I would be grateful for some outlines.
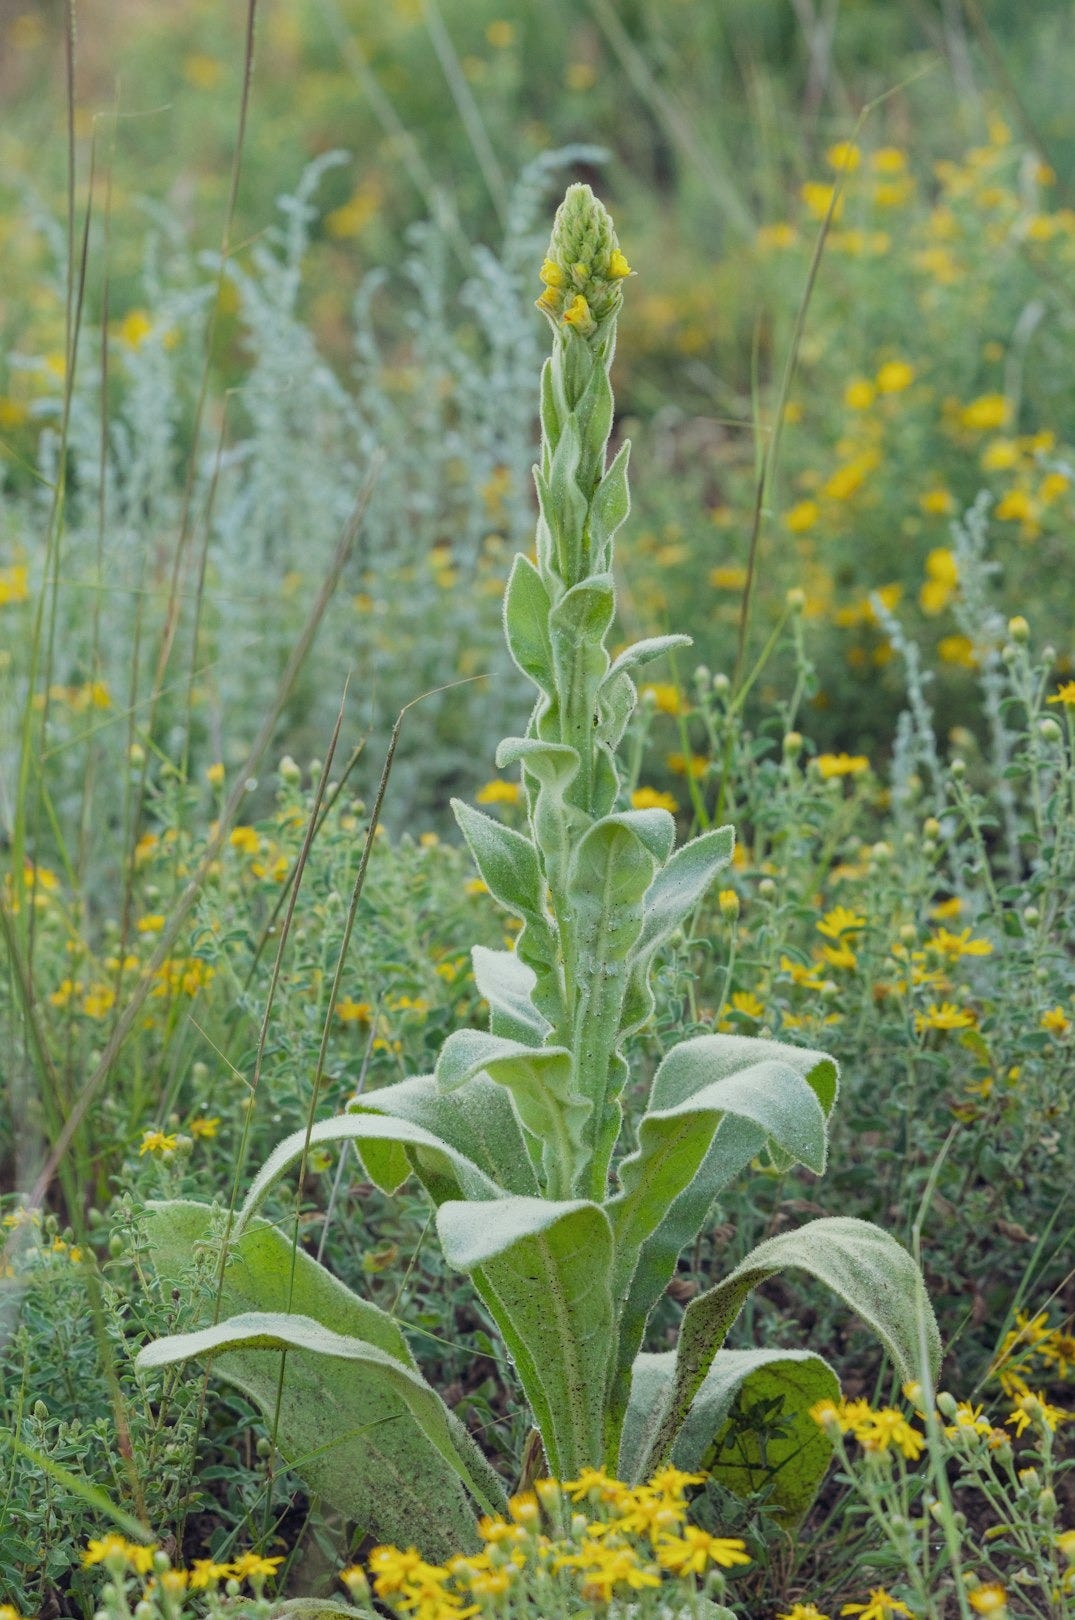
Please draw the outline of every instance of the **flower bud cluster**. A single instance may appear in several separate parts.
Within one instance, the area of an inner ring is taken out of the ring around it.
[[[632,273],[619,244],[610,215],[588,185],[578,183],[569,188],[555,216],[549,249],[540,274],[545,289],[536,303],[555,328],[569,326],[584,338],[592,337],[603,323],[618,313],[622,299],[621,281]]]

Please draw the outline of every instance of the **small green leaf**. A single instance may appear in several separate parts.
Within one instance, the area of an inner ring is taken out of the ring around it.
[[[286,1171],[301,1161],[311,1148],[334,1142],[398,1143],[409,1151],[420,1152],[431,1167],[462,1188],[465,1196],[480,1200],[499,1197],[503,1190],[472,1161],[432,1132],[408,1120],[367,1113],[349,1113],[314,1123],[309,1129],[299,1129],[279,1143],[258,1173],[236,1218],[235,1232],[241,1231],[270,1190]]]
[[[544,692],[551,697],[553,690],[552,657],[548,626],[548,618],[551,606],[547,590],[539,572],[524,554],[518,552],[513,563],[504,598],[504,629],[510,652],[518,668]]]
[[[646,896],[642,930],[633,955],[623,1019],[625,1033],[634,1031],[647,1021],[653,1009],[653,1000],[649,985],[649,973],[654,954],[676,929],[684,924],[704,896],[716,875],[730,861],[734,848],[734,828],[727,826],[705,832],[676,851],[657,874]]]
[[[542,1043],[552,1027],[534,1006],[533,994],[538,979],[533,969],[520,959],[516,951],[495,951],[476,944],[471,951],[476,989],[490,1005],[492,1031],[496,1035],[537,1047]]]
[[[590,503],[588,522],[595,567],[608,567],[611,561],[613,538],[630,513],[630,495],[628,481],[628,463],[630,451],[630,440],[624,442],[598,487]]]
[[[606,680],[610,682],[621,673],[633,674],[635,669],[673,650],[692,645],[692,637],[680,634],[671,634],[650,638],[644,638],[624,649],[613,661]]]

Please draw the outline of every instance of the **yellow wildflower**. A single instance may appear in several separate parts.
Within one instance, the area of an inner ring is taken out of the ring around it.
[[[939,1005],[931,1004],[927,1013],[915,1015],[915,1031],[920,1034],[931,1029],[944,1031],[972,1027],[975,1022],[974,1014],[966,1009],[960,1009],[950,1002],[943,1002]]]
[[[644,700],[648,698],[659,712],[675,717],[685,711],[678,687],[671,683],[652,683],[644,685],[640,688],[640,697]]]
[[[477,793],[475,797],[478,804],[518,804],[521,798],[521,784],[496,779],[485,784]]]
[[[1050,704],[1060,703],[1066,707],[1075,709],[1075,680],[1064,682],[1057,691],[1046,700]]]
[[[687,1525],[679,1536],[666,1536],[661,1539],[656,1554],[658,1563],[664,1568],[681,1577],[691,1574],[702,1575],[710,1565],[726,1568],[748,1564],[750,1559],[745,1550],[745,1543],[739,1539],[715,1537],[698,1528]]]
[[[87,1567],[103,1563],[117,1568],[122,1564],[137,1573],[147,1573],[152,1569],[155,1546],[145,1546],[130,1542],[115,1532],[111,1532],[98,1539],[91,1539],[81,1557],[82,1564]]]
[[[142,1156],[148,1152],[168,1155],[175,1151],[178,1140],[177,1134],[167,1134],[159,1130],[144,1131],[142,1141],[139,1148],[139,1155]]]
[[[621,250],[615,249],[610,256],[607,275],[612,279],[623,279],[633,274],[628,262]]]
[[[1064,1409],[1050,1405],[1042,1392],[1027,1391],[1019,1396],[1010,1415],[1005,1421],[1016,1429],[1016,1436],[1022,1436],[1026,1428],[1032,1425],[1039,1425],[1053,1432],[1059,1423],[1070,1415]]]
[[[1053,1035],[1060,1036],[1066,1035],[1071,1027],[1071,1022],[1059,1005],[1058,1006],[1043,1013],[1040,1020],[1041,1027]]]
[[[883,394],[890,394],[904,391],[912,385],[916,375],[914,367],[904,360],[893,360],[882,365],[877,374],[875,380],[877,391]]]
[[[830,1620],[829,1616],[819,1611],[813,1603],[796,1603],[791,1610],[777,1614],[776,1620]]]
[[[578,292],[564,312],[562,318],[564,323],[576,328],[585,333],[592,329],[595,324],[587,300],[582,294]]]
[[[936,931],[930,942],[933,948],[954,961],[964,956],[987,956],[992,954],[992,944],[985,940],[972,938],[970,928],[966,928],[957,935],[950,932],[942,927]]]
[[[838,173],[852,173],[859,167],[861,156],[859,147],[852,141],[846,140],[834,144],[826,150],[826,160],[831,168]]]
[[[1026,489],[1015,487],[1006,492],[995,508],[994,515],[999,521],[1026,522],[1033,520],[1035,513],[1035,505]]]
[[[252,1552],[245,1552],[234,1560],[231,1567],[231,1572],[234,1577],[241,1579],[260,1579],[275,1575],[280,1564],[284,1562],[284,1555],[268,1557]]]
[[[723,566],[712,569],[709,575],[709,582],[716,589],[735,591],[741,590],[746,584],[748,575],[745,567]]]
[[[29,600],[28,571],[26,565],[17,565],[7,569],[0,569],[0,606],[24,603]]]
[[[257,854],[260,847],[260,837],[252,826],[241,825],[234,827],[229,836],[229,842],[232,847],[245,854]]]
[[[191,1135],[197,1140],[210,1140],[217,1136],[221,1122],[220,1116],[211,1117],[197,1116],[190,1121],[188,1128]]]
[[[825,914],[816,925],[817,930],[828,938],[839,939],[843,933],[857,931],[865,926],[866,918],[857,914],[844,906],[838,905]]]
[[[870,1589],[868,1602],[864,1604],[850,1603],[843,1605],[840,1611],[841,1615],[859,1615],[861,1620],[891,1620],[895,1616],[912,1617],[912,1611],[903,1601],[892,1597],[884,1588]]]
[[[731,1005],[735,1010],[752,1019],[759,1020],[765,1016],[765,1005],[754,992],[744,991],[736,991],[731,998]]]
[[[657,790],[651,787],[644,786],[635,790],[631,795],[630,801],[633,808],[637,810],[658,808],[664,809],[674,814],[679,810],[679,803],[670,793]]]
[[[837,754],[823,753],[817,756],[815,762],[818,772],[824,780],[863,773],[869,769],[869,759],[865,756],[850,756],[845,751]]]
[[[153,330],[153,323],[146,311],[137,309],[131,311],[119,322],[117,330],[119,338],[132,348],[138,349]]]
[[[816,501],[808,499],[799,502],[788,511],[785,518],[785,524],[792,533],[804,533],[816,524],[820,515],[820,509]]]
[[[967,1594],[971,1608],[978,1614],[996,1615],[1001,1620],[1007,1614],[1007,1597],[1006,1590],[1000,1583],[990,1582],[978,1586]]]
[[[854,410],[866,410],[873,403],[876,393],[875,387],[870,380],[861,377],[853,379],[847,384],[844,394],[844,402],[847,407]]]
[[[335,1009],[337,1017],[344,1023],[353,1022],[369,1023],[372,1014],[372,1009],[369,1003],[356,1001],[348,997],[344,997],[338,1001]]]
[[[944,515],[953,511],[955,503],[951,492],[942,486],[934,486],[920,494],[919,505],[923,512],[930,515]]]
[[[962,408],[960,415],[961,425],[968,430],[981,432],[999,429],[1007,425],[1010,414],[1008,402],[1003,394],[994,393],[980,396]]]

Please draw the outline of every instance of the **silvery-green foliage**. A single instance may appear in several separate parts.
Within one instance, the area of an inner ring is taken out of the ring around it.
[[[245,1243],[267,1193],[316,1146],[352,1143],[375,1183],[390,1192],[416,1173],[435,1204],[437,1232],[448,1264],[469,1274],[516,1367],[552,1474],[565,1480],[589,1465],[641,1480],[669,1461],[691,1469],[712,1455],[736,1402],[779,1397],[795,1438],[768,1476],[774,1506],[790,1522],[805,1512],[828,1461],[829,1445],[805,1416],[813,1402],[839,1393],[835,1374],[818,1356],[725,1350],[725,1341],[752,1289],[787,1266],[823,1280],[884,1343],[903,1375],[931,1376],[940,1353],[937,1331],[915,1261],[885,1232],[862,1221],[827,1217],[765,1241],[686,1309],[676,1352],[660,1357],[643,1352],[647,1320],[720,1192],[758,1157],[823,1173],[838,1070],[827,1054],[760,1039],[705,1033],[671,1048],[659,1065],[629,1150],[618,1158],[631,1038],[653,1012],[650,976],[655,953],[689,919],[734,850],[731,828],[713,828],[678,849],[669,812],[624,807],[617,753],[637,699],[633,672],[687,638],[667,635],[611,657],[614,536],[628,515],[627,444],[609,461],[613,400],[609,375],[627,265],[608,214],[586,186],[570,187],[554,223],[539,305],[553,328],[553,350],[542,371],[536,562],[516,556],[504,600],[504,633],[514,663],[537,691],[526,733],[500,743],[498,766],[521,766],[527,825],[519,832],[458,801],[455,814],[489,892],[521,924],[514,951],[475,951],[475,979],[490,1009],[489,1030],[455,1030],[443,1044],[433,1072],[368,1094],[347,1115],[318,1122],[281,1143],[256,1177],[233,1227],[234,1242]],[[245,1346],[289,1348],[332,1365],[322,1379],[345,1386],[355,1357],[308,1318],[266,1300],[262,1306],[145,1351],[150,1366],[224,1352],[219,1370],[235,1379]],[[328,1437],[315,1406],[294,1425],[285,1455],[314,1454]],[[742,1493],[741,1474],[714,1461],[714,1478]],[[301,1404],[288,1357],[282,1399]],[[409,1418],[429,1438],[428,1396]],[[483,1491],[461,1462],[457,1471],[480,1506]],[[368,1478],[366,1441],[354,1441]]]
[[[478,249],[461,265],[438,226],[415,227],[397,263],[367,276],[354,299],[353,360],[325,358],[304,308],[304,267],[318,219],[318,186],[342,155],[330,152],[310,166],[294,196],[280,199],[280,222],[221,266],[216,254],[195,259],[174,216],[154,209],[134,300],[147,314],[151,330],[133,342],[111,321],[104,449],[101,443],[103,341],[91,300],[82,322],[63,457],[67,477],[57,566],[45,581],[43,540],[61,460],[62,383],[42,356],[14,356],[13,364],[37,375],[40,478],[4,512],[16,554],[29,562],[33,587],[57,591],[53,685],[106,684],[113,711],[95,715],[94,749],[109,765],[96,773],[96,826],[106,828],[117,816],[131,708],[136,736],[149,721],[151,693],[174,586],[180,617],[153,718],[153,744],[197,766],[242,759],[375,458],[384,455],[350,569],[292,697],[278,746],[301,757],[320,752],[350,677],[349,741],[368,733],[371,775],[400,708],[426,690],[466,676],[483,677],[426,701],[411,713],[400,750],[388,813],[407,820],[419,805],[442,810],[449,790],[474,780],[474,737],[519,723],[522,699],[499,634],[503,565],[531,522],[535,420],[529,382],[539,362],[539,324],[530,312],[525,269],[534,254],[533,223],[556,167],[592,150],[573,149],[533,164],[519,179],[501,249]],[[233,305],[216,323],[216,344],[249,363],[225,398],[213,373],[199,440],[191,437],[218,277]],[[63,826],[79,814],[86,756],[64,740],[50,783]],[[0,729],[0,749],[12,761],[27,672],[15,667]],[[55,295],[63,298],[67,242],[40,206],[33,215],[51,247]],[[58,704],[53,722],[73,737],[80,730]],[[104,242],[91,235],[90,274],[96,275]]]

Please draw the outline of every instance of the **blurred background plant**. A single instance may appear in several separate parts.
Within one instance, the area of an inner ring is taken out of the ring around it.
[[[299,0],[261,14],[237,194],[228,213],[245,40],[241,11],[204,3],[77,14],[71,229],[63,140],[65,15],[60,5],[0,4],[0,1598],[23,1614],[90,1615],[99,1599],[82,1554],[102,1534],[148,1524],[176,1560],[232,1559],[251,1546],[293,1595],[334,1591],[364,1527],[341,1525],[301,1495],[242,1397],[203,1399],[200,1380],[147,1381],[131,1367],[143,1339],[183,1328],[144,1263],[139,1211],[146,1200],[239,1183],[282,1134],[352,1092],[428,1068],[446,1032],[478,1012],[463,941],[503,942],[478,880],[447,837],[449,791],[496,806],[507,820],[519,792],[489,779],[492,740],[522,723],[526,697],[500,659],[500,592],[514,551],[531,544],[531,409],[543,333],[531,306],[550,205],[567,175],[593,179],[612,201],[638,281],[617,363],[618,435],[631,432],[637,512],[623,533],[623,634],[688,629],[696,638],[652,686],[632,737],[635,801],[675,808],[684,830],[730,819],[739,829],[737,865],[667,957],[653,1026],[638,1038],[651,1063],[675,1040],[716,1026],[813,1043],[840,1058],[845,1086],[819,1205],[806,1176],[756,1178],[715,1210],[709,1238],[682,1264],[656,1329],[673,1337],[681,1308],[718,1264],[726,1271],[760,1238],[821,1211],[873,1218],[912,1241],[915,1223],[948,1349],[943,1385],[1010,1429],[1021,1466],[1070,1518],[1070,1474],[1044,1485],[1028,1391],[1052,1413],[1070,1412],[1075,707],[1069,591],[1075,427],[1070,377],[1075,233],[1068,7]],[[299,1209],[301,1239],[388,1311],[495,1461],[519,1451],[518,1416],[487,1325],[424,1240],[423,1206],[387,1204],[350,1158],[314,1160]],[[921,1600],[895,1554],[857,1513],[857,1451],[793,1546],[759,1499],[749,1513],[707,1491],[695,1515],[714,1533],[746,1537],[754,1566],[735,1592],[748,1619],[837,1611],[879,1585],[911,1610]],[[742,1345],[811,1336],[840,1369],[849,1400],[895,1401],[866,1338],[806,1284],[768,1283],[736,1328]],[[1011,1586],[1043,1523],[1033,1482],[1000,1486],[1022,1529],[997,1534],[998,1563],[966,1562],[980,1586]],[[404,725],[335,1004],[329,998],[389,733],[399,709],[431,687]],[[41,1213],[23,1211],[41,1160],[92,1076],[99,1077],[54,1195]],[[283,677],[358,499],[365,504],[342,579],[294,678]],[[317,787],[346,683],[336,763]],[[247,750],[281,693],[261,764]],[[1070,1454],[1070,1423],[1056,1416],[1053,1459]],[[737,1435],[762,1435],[766,1414],[737,1414]],[[288,916],[307,827],[319,824]]]

